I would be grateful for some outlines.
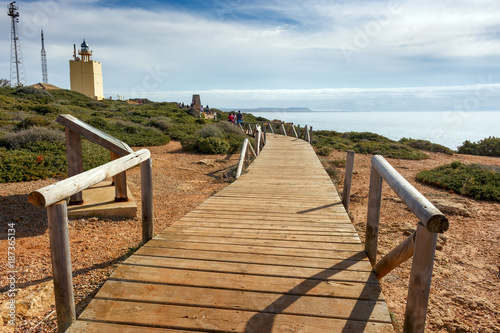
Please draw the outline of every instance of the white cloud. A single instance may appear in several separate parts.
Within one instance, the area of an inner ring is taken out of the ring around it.
[[[497,0],[421,1],[338,1],[316,0],[307,2],[278,0],[253,2],[220,0],[215,1],[212,15],[199,14],[165,8],[113,8],[97,6],[98,1],[19,2],[23,32],[21,39],[29,83],[41,81],[39,27],[44,26],[50,82],[69,89],[68,61],[73,54],[72,43],[80,43],[84,37],[94,50],[94,60],[102,62],[105,94],[147,93],[159,96],[166,91],[181,97],[183,92],[204,91],[213,105],[239,103],[237,98],[245,98],[248,104],[261,106],[265,103],[311,103],[320,108],[351,98],[352,105],[362,105],[360,98],[382,99],[386,102],[401,97],[406,86],[451,86],[476,84],[480,78],[500,70],[497,59],[500,55],[500,29],[497,22],[500,15],[500,4]],[[0,17],[0,25],[8,27],[0,40],[3,52],[0,77],[8,77],[9,64],[10,22],[6,14]],[[451,98],[459,88],[448,91],[444,88],[406,88],[410,98],[437,99],[442,95]],[[260,13],[264,21],[228,19],[237,14]],[[358,87],[359,91],[349,89],[341,87]],[[191,100],[189,95],[181,100]]]

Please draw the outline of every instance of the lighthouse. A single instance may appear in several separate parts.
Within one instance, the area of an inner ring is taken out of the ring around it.
[[[79,92],[87,96],[97,100],[100,100],[104,98],[103,89],[103,83],[101,63],[91,59],[92,53],[89,46],[84,39],[78,52],[79,58],[76,54],[76,45],[74,45],[74,49],[73,60],[69,60],[70,66],[70,80],[71,90]]]

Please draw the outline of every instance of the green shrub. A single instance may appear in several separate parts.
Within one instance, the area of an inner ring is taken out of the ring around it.
[[[34,126],[25,130],[22,130],[18,132],[14,132],[6,134],[3,140],[2,145],[9,149],[16,149],[21,148],[25,146],[29,143],[40,141],[59,142],[64,142],[64,133],[58,130],[45,127]]]
[[[61,110],[59,107],[51,105],[37,105],[32,108],[33,111],[39,114],[44,115],[51,114],[49,113],[59,114]]]
[[[229,143],[222,138],[218,137],[209,137],[205,138],[200,136],[197,141],[197,148],[200,152],[210,154],[223,154],[228,151],[230,147]]]
[[[322,146],[322,147],[317,148],[317,154],[321,156],[329,156],[333,151],[333,149],[329,147]]]
[[[158,117],[151,120],[148,125],[149,126],[157,128],[163,132],[168,132],[174,125],[169,117]]]
[[[215,137],[222,138],[224,137],[224,134],[221,129],[216,125],[214,124],[210,124],[203,127],[195,133],[197,134],[195,135],[201,138]]]
[[[431,170],[424,170],[417,174],[417,180],[421,182],[445,189],[451,190],[457,193],[477,199],[493,201],[500,201],[500,172],[492,170],[490,167],[476,164],[466,165],[458,161],[454,161],[453,163],[441,166]]]
[[[458,153],[485,156],[489,156],[500,157],[500,138],[490,136],[490,137],[481,140],[477,142],[471,142],[467,140],[463,142],[462,146],[458,147]]]
[[[41,116],[36,115],[38,116],[34,116],[28,117],[23,120],[15,126],[19,129],[27,129],[34,126],[43,127],[50,125],[52,122],[46,118]]]
[[[334,149],[345,151],[352,150],[357,153],[370,154],[380,154],[386,157],[406,159],[416,159],[416,160],[428,158],[428,156],[419,150],[397,142],[377,134],[366,132],[351,132],[343,133],[332,131],[314,131],[313,144],[316,147],[328,147]]]
[[[437,144],[429,142],[431,141],[425,140],[417,140],[409,138],[403,138],[399,140],[399,142],[400,143],[410,146],[410,147],[426,151],[433,152],[444,153],[449,155],[453,155],[454,153],[452,150],[444,146]]]

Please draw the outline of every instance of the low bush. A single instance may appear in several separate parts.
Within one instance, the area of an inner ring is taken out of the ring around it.
[[[399,142],[400,143],[407,145],[413,148],[419,149],[425,151],[442,153],[450,155],[453,155],[454,153],[452,150],[444,146],[437,144],[431,142],[427,140],[417,140],[409,138],[403,138],[399,140]]]
[[[1,145],[9,149],[15,149],[22,148],[28,144],[39,141],[58,142],[64,143],[64,133],[58,130],[50,128],[45,127],[33,126],[33,127],[23,130],[6,134]]]
[[[333,149],[329,147],[322,146],[317,148],[316,153],[321,156],[329,156],[333,151]]]
[[[36,115],[38,116],[31,116],[24,119],[17,124],[16,123],[16,128],[19,129],[27,129],[36,126],[40,127],[44,127],[49,126],[52,122],[46,118],[41,116]]]
[[[234,125],[224,122],[220,122],[215,124],[207,124],[192,135],[188,135],[183,138],[181,142],[184,149],[190,151],[212,154],[222,154],[229,153],[229,154],[238,152],[242,143],[246,136],[244,132]]]
[[[409,159],[418,160],[428,158],[427,155],[419,150],[398,142],[389,139],[378,134],[366,132],[351,132],[343,133],[332,131],[315,131],[313,138],[313,145],[318,148],[326,147],[344,151],[352,150],[357,153],[370,154],[378,154],[392,158]]]
[[[466,165],[456,160],[450,164],[444,165],[431,170],[425,170],[418,173],[416,179],[421,182],[445,189],[451,190],[460,194],[482,200],[496,201],[500,201],[500,172],[489,167],[476,164]]]
[[[500,157],[500,138],[490,136],[490,137],[481,140],[477,142],[471,142],[467,140],[463,142],[462,146],[458,147],[458,153],[463,154],[467,154],[485,156],[489,156]]]
[[[227,153],[230,147],[229,143],[221,137],[200,137],[197,141],[197,148],[199,152],[210,154],[222,154]]]

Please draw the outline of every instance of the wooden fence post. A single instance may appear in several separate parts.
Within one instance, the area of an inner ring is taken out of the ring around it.
[[[416,333],[417,332],[424,332],[425,324],[433,267],[437,238],[438,234],[431,232],[420,222],[417,227],[413,257],[406,308],[404,327],[404,332]]]
[[[67,206],[66,201],[61,201],[47,207],[49,233],[51,256],[54,285],[54,290],[56,309],[58,328],[58,332],[64,332],[76,319],[73,289],[71,260],[67,211]]]
[[[266,126],[263,125],[263,144],[266,145],[267,143],[267,133]]]
[[[66,127],[65,129],[66,143],[66,149],[68,169],[68,178],[81,173],[85,170],[83,168],[82,149],[81,136],[77,133]],[[70,197],[69,204],[72,205],[79,205],[83,204],[82,192],[80,192]]]
[[[141,189],[142,211],[142,234],[143,244],[145,244],[154,237],[154,226],[153,203],[153,187],[152,164],[152,159],[150,158],[141,163]]]
[[[241,175],[243,167],[245,157],[249,142],[248,138],[245,138],[244,142],[243,142],[239,161],[235,178],[238,179]]]
[[[376,261],[378,241],[378,235],[380,215],[382,192],[382,178],[373,166],[371,168],[369,192],[368,205],[367,219],[365,243],[365,250],[372,266],[375,265]]]
[[[260,153],[261,143],[261,131],[259,126],[256,131],[256,148],[255,146],[256,155],[257,157]]]
[[[309,133],[309,143],[312,144],[313,140],[313,128],[314,127],[310,126]]]
[[[301,136],[301,134],[300,125],[297,125],[297,130],[298,138],[302,137]]]
[[[354,151],[348,151],[346,161],[346,165],[345,169],[343,189],[342,196],[342,202],[344,206],[346,211],[349,212],[350,196],[352,181],[353,174],[354,158],[355,154]]]
[[[123,173],[118,174],[113,177],[113,181],[115,188],[115,201],[118,202],[128,202],[127,185],[126,176],[126,172],[121,172]],[[111,160],[115,160],[121,157],[117,154],[113,152],[111,152]]]

